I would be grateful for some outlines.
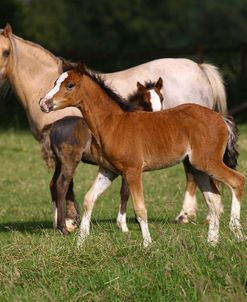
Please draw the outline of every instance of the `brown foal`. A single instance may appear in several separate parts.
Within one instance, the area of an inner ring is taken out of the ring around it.
[[[209,223],[208,242],[214,244],[218,242],[219,232],[219,220],[222,209],[221,196],[213,180],[220,181],[228,186],[232,193],[232,205],[230,223],[230,227],[238,239],[243,239],[240,221],[240,201],[243,191],[245,178],[242,174],[234,170],[236,166],[236,159],[238,154],[235,147],[237,136],[235,124],[229,119],[207,108],[193,104],[186,104],[170,109],[153,113],[134,111],[120,97],[113,94],[110,89],[101,80],[90,73],[86,73],[83,65],[79,64],[76,68],[62,74],[57,81],[55,87],[39,102],[43,111],[48,112],[74,105],[80,109],[93,135],[91,150],[99,165],[115,173],[123,176],[129,186],[132,198],[135,214],[141,228],[144,246],[148,246],[151,242],[147,220],[147,212],[144,202],[141,176],[143,171],[155,170],[172,166],[183,161],[189,174],[195,178],[209,208]],[[79,245],[89,233],[88,219],[90,220],[93,205],[86,202],[84,206],[84,211],[79,234]]]

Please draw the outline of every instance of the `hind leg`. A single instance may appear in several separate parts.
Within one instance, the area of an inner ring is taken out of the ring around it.
[[[208,236],[208,242],[213,245],[215,245],[218,243],[219,235],[219,230],[220,216],[222,212],[223,214],[223,207],[220,194],[212,178],[210,177],[206,174],[200,171],[193,169],[195,170],[192,170],[198,186],[202,193],[207,204],[208,208],[208,221],[209,225]]]
[[[196,183],[193,175],[184,163],[184,167],[186,176],[186,189],[184,197],[182,209],[176,218],[176,222],[181,224],[185,224],[190,222],[190,220],[196,217],[197,208],[196,193]]]
[[[69,232],[73,232],[75,229],[80,219],[80,209],[78,203],[76,202],[73,187],[73,177],[69,185],[68,191],[66,195],[66,221],[65,219],[66,228]]]
[[[244,175],[228,167],[220,159],[217,162],[216,155],[213,160],[208,159],[207,166],[199,165],[196,166],[201,170],[203,170],[214,177],[217,180],[227,185],[230,189],[232,193],[232,205],[231,209],[230,228],[233,232],[235,236],[238,240],[242,240],[244,238],[242,234],[240,220],[240,208],[241,204],[240,202],[243,192],[244,187],[245,179]]]
[[[128,185],[124,179],[123,177],[122,179],[122,183],[120,193],[121,198],[118,215],[117,218],[117,223],[118,227],[123,231],[121,232],[128,232],[128,226],[127,228],[126,218],[127,204],[130,194]]]
[[[223,164],[222,164],[217,167],[217,171],[214,171],[214,177],[226,184],[231,190],[232,194],[232,200],[230,220],[229,226],[234,235],[235,235],[236,239],[240,241],[244,239],[244,237],[242,233],[242,228],[240,222],[241,199],[243,193],[244,187],[245,179],[244,175],[230,168],[229,168]]]
[[[74,161],[73,159],[67,160],[63,159],[61,163],[61,170],[56,182],[57,200],[57,228],[61,230],[64,234],[66,234],[73,231],[76,227],[76,223],[71,220],[68,221],[68,227],[67,229],[66,216],[66,197],[68,193],[69,188],[71,185],[72,179],[76,168],[78,164],[78,161]]]
[[[54,229],[57,228],[57,193],[56,184],[58,176],[59,176],[61,167],[59,162],[57,160],[55,163],[55,170],[52,178],[50,182],[50,191],[52,199],[52,203],[53,217],[53,227]]]

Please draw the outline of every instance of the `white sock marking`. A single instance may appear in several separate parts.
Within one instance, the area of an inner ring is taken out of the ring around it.
[[[183,217],[182,222],[184,223],[188,223],[190,218],[195,217],[196,217],[197,206],[196,197],[195,195],[191,195],[190,192],[186,191],[184,197],[183,206],[181,211],[177,217],[176,216],[176,221],[177,221],[181,220],[178,218]]]
[[[117,219],[117,223],[118,227],[123,231],[121,232],[128,232],[128,229],[126,221],[126,213],[121,214],[120,208],[118,214]]]
[[[150,235],[147,221],[142,220],[140,217],[137,217],[137,219],[139,223],[141,230],[143,238],[143,246],[144,248],[148,247],[151,243],[152,242],[151,237]]]
[[[229,225],[231,230],[234,234],[237,239],[239,240],[243,240],[244,238],[244,237],[241,230],[242,228],[240,222],[240,214],[241,206],[239,201],[236,196],[235,192],[232,189],[232,201],[231,210],[230,223]]]
[[[100,196],[111,184],[114,178],[115,178],[111,172],[102,168],[100,168],[100,170],[93,185],[90,189],[86,194],[84,201],[86,205],[86,209],[83,214],[80,226],[80,230],[78,236],[77,246],[79,247],[89,234],[90,232],[90,225],[91,217],[95,201],[97,200],[98,196]]]

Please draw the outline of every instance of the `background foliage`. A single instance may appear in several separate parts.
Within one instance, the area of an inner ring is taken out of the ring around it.
[[[163,1],[153,0],[68,0],[0,0],[1,7],[0,14],[0,27],[4,27],[7,22],[11,23],[16,34],[24,38],[40,44],[59,56],[76,61],[83,60],[91,68],[108,72],[126,68],[143,62],[161,57],[186,57],[191,58],[199,62],[203,60],[219,66],[224,76],[228,95],[229,108],[235,107],[246,100],[247,91],[246,87],[247,41],[247,9],[246,0],[206,0],[202,1],[194,0],[182,0],[178,1],[168,0]],[[1,110],[0,115],[4,117],[2,124],[13,124],[13,117],[15,115],[14,124],[20,124],[20,108],[14,100],[11,104],[12,110],[9,116],[3,97],[0,102],[5,104]]]

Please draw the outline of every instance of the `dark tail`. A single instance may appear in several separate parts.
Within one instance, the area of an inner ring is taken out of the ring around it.
[[[229,116],[225,116],[224,119],[225,122],[229,131],[229,136],[228,141],[223,160],[225,164],[229,167],[233,169],[236,169],[237,163],[237,161],[239,154],[237,143],[239,132],[237,127],[234,121],[233,117]]]
[[[42,157],[44,161],[45,161],[48,168],[52,170],[55,168],[55,155],[52,149],[51,144],[50,136],[51,126],[53,125],[49,125],[45,127],[42,132],[42,137],[40,143],[41,143],[41,147]]]

